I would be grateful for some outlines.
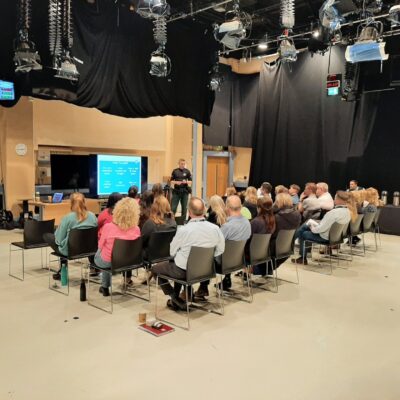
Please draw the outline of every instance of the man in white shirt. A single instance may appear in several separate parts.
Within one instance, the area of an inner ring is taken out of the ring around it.
[[[214,257],[222,254],[225,248],[225,240],[219,227],[205,220],[204,216],[205,212],[205,207],[203,201],[197,197],[191,197],[189,204],[189,213],[190,219],[187,224],[179,228],[175,236],[170,245],[170,253],[174,260],[172,261],[159,263],[152,268],[152,271],[155,275],[160,274],[183,280],[186,279],[186,274],[187,262],[190,252],[192,246],[209,248],[215,246]],[[175,310],[186,310],[186,304],[184,300],[179,297],[181,289],[181,284],[175,283],[173,288],[168,280],[160,277],[159,281],[164,294],[168,295],[172,298],[167,302],[167,306]]]
[[[342,191],[337,191],[335,198],[335,207],[326,213],[322,220],[318,223],[312,220],[308,224],[306,223],[301,226],[296,233],[296,237],[299,239],[300,251],[299,250],[300,257],[296,259],[291,259],[294,263],[307,265],[307,253],[304,245],[305,241],[310,241],[322,244],[329,244],[329,232],[333,224],[337,222],[337,223],[345,225],[351,220],[350,203],[350,197],[349,193]]]
[[[329,211],[333,209],[334,205],[334,201],[332,197],[329,192],[329,188],[327,184],[324,182],[318,182],[317,185],[316,196],[317,196],[320,208],[323,211]]]
[[[313,182],[309,182],[305,184],[305,188],[303,192],[300,196],[300,200],[298,206],[298,210],[302,215],[303,221],[307,221],[310,218],[317,218],[320,213],[320,205],[317,197],[316,196],[317,185]]]

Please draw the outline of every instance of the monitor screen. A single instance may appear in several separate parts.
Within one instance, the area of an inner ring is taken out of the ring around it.
[[[75,155],[51,154],[51,186],[52,190],[60,190],[71,189],[76,190],[89,188],[89,155]]]
[[[108,195],[113,192],[127,193],[129,186],[135,185],[139,188],[139,192],[141,192],[143,183],[142,174],[143,172],[142,157],[136,156],[104,155],[97,155],[97,195],[101,196]]]
[[[0,80],[0,100],[5,100],[14,101],[15,99],[15,93],[14,84],[15,83],[6,81]]]

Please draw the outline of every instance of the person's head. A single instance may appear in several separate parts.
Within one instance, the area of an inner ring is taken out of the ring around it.
[[[268,195],[263,197],[259,198],[257,202],[257,206],[258,216],[262,217],[264,219],[268,233],[274,230],[275,226],[275,217],[273,211],[273,204],[271,199]]]
[[[135,199],[137,198],[138,194],[138,187],[134,185],[133,185],[129,187],[128,192],[128,197]]]
[[[320,182],[315,186],[317,186],[316,195],[318,197],[319,197],[324,194],[328,192],[329,188],[327,184],[324,182]]]
[[[226,208],[228,216],[240,216],[241,212],[242,204],[240,199],[238,195],[228,196],[226,203]]]
[[[85,202],[85,198],[83,194],[78,192],[77,192],[70,194],[71,211],[75,212],[77,216],[78,221],[82,221],[86,219],[87,217],[87,208]]]
[[[350,193],[352,198],[354,202],[357,206],[362,206],[366,196],[365,190],[360,190],[362,191],[351,191]]]
[[[150,217],[149,217],[152,221],[158,225],[160,224],[164,224],[165,222],[165,218],[171,218],[172,216],[170,204],[165,196],[159,196],[155,198],[150,210]]]
[[[263,182],[260,188],[263,195],[269,195],[272,191],[273,187],[272,186],[269,182]]]
[[[231,186],[232,187],[227,187],[226,192],[226,196],[228,197],[234,195],[238,194],[237,193],[235,187]]]
[[[186,167],[186,163],[185,159],[182,158],[178,160],[178,165],[179,169],[184,169]]]
[[[345,206],[349,209],[351,216],[352,221],[355,221],[357,217],[357,209],[351,192],[341,191],[337,191],[335,197],[334,201],[336,206]]]
[[[115,206],[117,202],[123,198],[122,194],[121,194],[118,192],[114,192],[109,195],[107,203],[107,206],[106,206],[109,212],[111,213]]]
[[[300,191],[300,187],[296,184],[291,184],[289,190],[289,194],[293,196],[299,193]]]
[[[223,199],[218,195],[213,195],[209,200],[209,205],[212,211],[216,213],[217,221],[218,225],[223,225],[226,221],[227,216],[226,215],[225,205]]]
[[[371,204],[376,206],[380,206],[381,204],[380,200],[379,199],[379,194],[378,190],[372,187],[371,187],[365,190],[365,200],[369,202]]]
[[[287,189],[284,185],[279,185],[275,187],[275,193],[276,195],[282,193],[289,193],[288,187]]]
[[[190,215],[191,219],[204,217],[205,213],[205,207],[204,203],[202,199],[198,197],[191,197],[188,207],[189,213],[189,217]]]
[[[292,208],[293,206],[293,202],[292,197],[287,193],[283,192],[276,194],[275,202],[275,206],[279,209]]]
[[[349,185],[349,189],[352,190],[356,190],[358,186],[358,182],[355,180],[350,180]]]
[[[140,199],[140,205],[145,208],[150,208],[154,200],[154,195],[152,191],[150,190],[146,190],[146,191],[142,193],[142,195]]]
[[[163,196],[164,195],[163,186],[161,183],[155,183],[152,188],[152,192],[155,198],[159,196]]]
[[[133,199],[129,197],[126,197],[121,200],[115,205],[113,213],[113,223],[117,225],[120,229],[125,230],[138,226],[139,216],[140,212],[138,203]]]
[[[314,195],[316,194],[317,186],[314,182],[309,182],[305,184],[304,194],[307,196]]]
[[[250,186],[246,189],[245,194],[245,201],[252,204],[257,204],[257,189],[255,188],[256,187]]]

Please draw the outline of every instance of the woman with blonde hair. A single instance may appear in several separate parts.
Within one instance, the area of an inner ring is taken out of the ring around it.
[[[257,215],[257,202],[258,198],[257,194],[257,190],[254,186],[249,186],[246,190],[244,200],[243,207],[245,207],[250,211],[252,219],[256,217]]]
[[[225,208],[225,204],[222,198],[218,195],[214,195],[210,198],[209,203],[209,205],[207,221],[217,225],[221,226],[226,222],[227,218],[226,210]]]
[[[138,226],[140,209],[136,201],[130,197],[126,197],[118,202],[115,206],[113,213],[113,221],[105,225],[102,231],[98,246],[98,250],[95,256],[95,264],[102,268],[111,268],[111,257],[115,239],[134,240],[140,237],[140,230]],[[101,285],[99,291],[105,296],[109,296],[109,288],[111,280],[111,274],[107,271],[103,271]]]
[[[97,218],[92,212],[88,211],[85,202],[85,196],[81,193],[77,192],[70,195],[70,206],[71,212],[63,217],[54,235],[49,233],[44,235],[44,239],[50,246],[54,250],[58,253],[68,257],[68,245],[69,233],[71,229],[85,229],[97,227]],[[61,265],[60,266],[60,270],[53,275],[54,280],[61,280],[60,272],[61,270]],[[60,258],[60,264],[64,265],[67,265],[67,259]]]

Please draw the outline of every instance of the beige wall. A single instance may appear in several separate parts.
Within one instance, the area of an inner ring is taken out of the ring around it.
[[[235,155],[234,158],[234,181],[239,180],[243,180],[245,176],[248,178],[249,176],[251,160],[252,149],[248,148],[236,147],[231,149],[233,150]]]

